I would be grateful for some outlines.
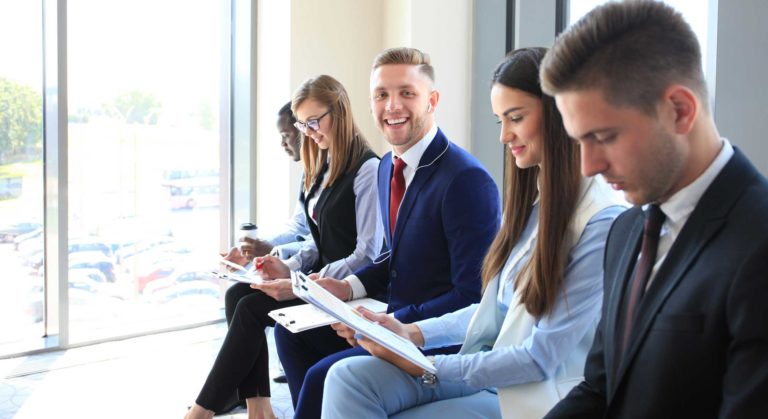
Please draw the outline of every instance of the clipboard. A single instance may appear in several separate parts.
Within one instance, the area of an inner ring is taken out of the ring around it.
[[[362,317],[351,307],[317,284],[301,272],[292,272],[291,276],[293,291],[296,296],[320,309],[341,322],[365,336],[431,373],[436,373],[436,368],[411,341],[406,339],[383,327]]]
[[[215,271],[211,271],[211,274],[216,277],[232,281],[241,282],[252,284],[262,284],[267,282],[259,276],[253,275],[245,275],[229,272]]]
[[[300,305],[287,307],[270,311],[268,315],[278,323],[292,333],[297,333],[338,322],[337,319],[311,304],[302,304]],[[362,306],[373,312],[380,313],[386,312],[387,304],[370,298],[362,298],[344,303],[353,308]]]

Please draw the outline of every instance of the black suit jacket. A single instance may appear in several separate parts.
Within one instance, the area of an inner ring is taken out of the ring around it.
[[[602,318],[585,367],[585,380],[574,389],[546,417],[697,418],[717,417],[738,418],[768,418],[768,184],[740,151],[736,150],[734,155],[702,196],[668,253],[639,306],[635,325],[623,360],[616,350],[623,332],[623,301],[639,250],[643,226],[643,214],[641,208],[634,208],[617,217],[607,240],[604,263],[605,275],[605,292]]]

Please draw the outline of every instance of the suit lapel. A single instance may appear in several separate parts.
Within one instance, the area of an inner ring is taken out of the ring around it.
[[[427,183],[437,170],[446,150],[449,146],[449,142],[439,129],[437,134],[425,151],[421,158],[413,178],[410,184],[407,188],[399,209],[394,234],[392,238],[392,252],[394,253],[401,233],[408,221],[409,216],[420,193]],[[386,190],[389,192],[389,182]],[[389,171],[391,176],[392,169],[390,167]]]
[[[626,353],[616,376],[616,383],[618,384],[636,355],[651,326],[656,315],[661,309],[667,299],[681,281],[701,252],[723,226],[728,214],[748,183],[743,180],[749,178],[747,171],[754,171],[739,150],[735,150],[735,154],[708,188],[696,206],[670,249],[639,306],[637,315]]]
[[[390,249],[392,248],[392,238],[390,226],[390,218],[389,216],[391,179],[393,170],[392,157],[392,152],[387,152],[381,159],[379,169],[378,183],[379,201],[386,239]]]

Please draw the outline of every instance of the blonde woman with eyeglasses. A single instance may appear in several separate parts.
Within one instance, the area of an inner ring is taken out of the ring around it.
[[[257,257],[255,261],[267,283],[252,285],[254,293],[238,301],[228,332],[213,367],[195,403],[186,415],[188,419],[207,418],[224,409],[233,391],[237,390],[239,399],[246,401],[249,418],[275,418],[270,401],[268,352],[264,328],[275,324],[267,314],[272,310],[302,303],[291,292],[290,271],[316,271],[312,276],[323,286],[343,300],[347,300],[350,293],[348,283],[330,278],[343,278],[371,262],[380,249],[383,239],[383,227],[380,222],[376,177],[379,160],[354,123],[348,94],[342,85],[331,76],[323,75],[306,80],[295,92],[292,102],[292,110],[297,120],[295,126],[304,136],[301,151],[304,174],[300,202],[313,237],[297,254],[284,261],[274,256]]]

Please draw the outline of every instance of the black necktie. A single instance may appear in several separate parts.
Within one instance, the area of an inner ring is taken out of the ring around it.
[[[627,349],[629,340],[637,312],[638,306],[645,292],[649,278],[656,260],[657,251],[661,227],[665,219],[665,215],[657,204],[650,204],[645,213],[645,217],[643,237],[640,256],[631,285],[630,293],[627,302],[624,327],[624,334],[622,342],[622,352]]]

